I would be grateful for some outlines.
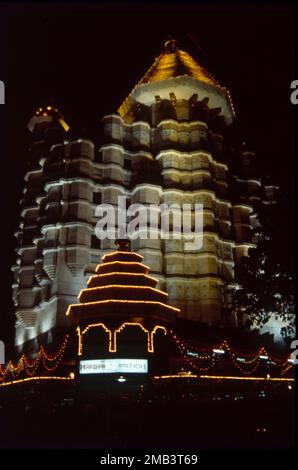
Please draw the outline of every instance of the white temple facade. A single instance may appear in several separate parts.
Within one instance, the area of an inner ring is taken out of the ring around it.
[[[125,196],[128,204],[203,204],[203,245],[200,250],[188,251],[184,250],[184,240],[138,239],[132,241],[132,250],[140,253],[163,289],[169,293],[169,304],[179,308],[182,318],[212,324],[234,324],[235,320],[229,312],[224,286],[233,280],[235,265],[253,244],[251,232],[258,220],[253,204],[264,196],[264,187],[255,173],[255,155],[244,146],[236,150],[225,142],[225,130],[234,122],[235,114],[231,98],[227,89],[221,86],[186,52],[172,40],[167,42],[164,50],[116,113],[103,117],[103,141],[98,149],[91,140],[68,138],[68,127],[59,111],[49,106],[38,110],[27,126],[32,133],[31,166],[26,175],[23,198],[20,203],[21,221],[17,233],[17,258],[14,270],[13,296],[16,314],[16,330],[15,343],[18,351],[34,352],[40,343],[51,342],[68,325],[65,313],[68,305],[77,302],[77,296],[103,255],[114,248],[114,240],[98,240],[94,229],[96,224],[95,209],[98,204],[105,203],[117,206],[119,196]]]

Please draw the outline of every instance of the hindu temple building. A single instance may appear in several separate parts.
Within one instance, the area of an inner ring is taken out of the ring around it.
[[[90,275],[85,287],[77,295],[78,302],[69,305],[64,314],[68,322],[68,326],[60,337],[60,343],[41,344],[36,352],[19,355],[17,360],[8,360],[5,366],[0,366],[0,381],[1,397],[10,401],[15,399],[14,393],[23,395],[22,402],[30,401],[30,392],[37,389],[41,398],[49,383],[54,387],[57,382],[63,386],[58,388],[66,399],[78,403],[98,402],[109,397],[141,396],[145,398],[147,392],[153,396],[161,388],[166,394],[171,388],[171,381],[179,383],[180,379],[190,380],[187,386],[198,388],[199,394],[202,386],[208,389],[208,382],[212,380],[229,381],[239,380],[244,381],[270,379],[270,384],[276,381],[280,384],[292,382],[293,361],[289,355],[272,352],[272,343],[267,350],[260,335],[256,337],[243,332],[234,335],[232,330],[204,328],[202,323],[198,325],[198,330],[186,333],[177,322],[181,310],[168,304],[169,294],[157,288],[158,280],[151,275],[150,269],[144,262],[143,256],[130,250],[131,242],[127,239],[117,239],[115,243],[118,248],[105,254],[95,268],[95,273]],[[8,387],[17,386],[12,396]],[[119,388],[119,383],[126,384]]]
[[[254,344],[239,334],[230,337],[201,335],[182,335],[175,318],[180,314],[179,309],[168,304],[169,295],[157,287],[157,281],[139,253],[130,250],[128,239],[116,240],[117,249],[104,254],[74,304],[70,304],[64,314],[70,324],[59,344],[42,344],[35,353],[22,354],[17,360],[7,360],[5,366],[0,365],[0,407],[5,426],[4,444],[16,439],[23,445],[29,446],[33,442],[60,448],[78,448],[78,444],[89,449],[107,443],[113,448],[128,442],[141,447],[145,443],[154,446],[161,442],[188,443],[203,439],[214,439],[213,431],[220,415],[220,439],[228,432],[233,445],[239,432],[239,416],[245,416],[245,426],[249,428],[250,442],[253,437],[258,442],[272,425],[271,410],[276,407],[283,419],[293,412],[294,382],[294,365],[290,355],[278,355],[260,344]],[[287,433],[283,441],[288,445],[293,428],[279,425],[273,428],[275,433]],[[187,430],[190,421],[205,423],[202,433]],[[42,419],[46,422],[44,429],[39,426]],[[16,432],[15,422],[22,432]],[[197,325],[202,330],[203,323]]]
[[[169,40],[156,60],[114,114],[106,115],[102,120],[103,137],[98,149],[91,140],[70,138],[69,126],[58,109],[49,105],[38,109],[27,126],[32,136],[30,152],[30,166],[26,174],[23,195],[20,205],[20,224],[15,234],[17,242],[13,287],[16,321],[15,343],[18,353],[34,353],[43,344],[58,342],[75,321],[80,328],[87,311],[89,320],[98,314],[103,321],[114,322],[110,310],[113,299],[118,298],[129,307],[129,315],[135,312],[128,296],[143,291],[150,302],[156,302],[156,315],[165,318],[172,307],[177,313],[177,317],[208,324],[237,326],[236,319],[231,315],[224,285],[234,282],[234,267],[253,244],[252,229],[258,224],[255,203],[267,197],[274,197],[275,188],[264,185],[255,170],[255,154],[244,146],[237,150],[225,141],[224,132],[235,121],[235,112],[229,90],[220,84],[174,40]],[[118,206],[118,196],[125,196],[127,204],[192,204],[203,204],[203,247],[199,250],[185,251],[184,239],[140,238],[131,241],[133,254],[110,254],[114,249],[114,239],[99,240],[95,235],[96,207],[102,203]],[[141,306],[145,318],[153,304],[147,303]],[[101,256],[107,260],[96,274],[97,264]],[[158,284],[149,279],[147,265]],[[81,290],[80,305],[73,307]],[[83,290],[90,277],[89,289]],[[127,270],[126,276],[121,272],[124,265]],[[128,266],[136,267],[136,272],[129,270]],[[163,303],[167,293],[168,307]]]

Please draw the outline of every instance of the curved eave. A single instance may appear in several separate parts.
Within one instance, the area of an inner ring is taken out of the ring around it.
[[[108,253],[103,256],[102,261],[103,263],[115,261],[134,262],[140,262],[142,261],[144,257],[143,256],[139,254],[134,252],[114,251],[115,252]]]
[[[96,302],[90,302],[82,304],[75,304],[68,307],[66,314],[73,323],[77,324],[81,322],[96,318],[100,318],[116,316],[125,316],[129,315],[157,317],[162,319],[173,320],[175,316],[180,311],[179,309],[160,302],[152,301],[130,300],[117,300],[112,299]]]
[[[122,117],[126,115],[130,107],[130,98],[136,88],[145,84],[155,83],[156,82],[171,78],[176,78],[185,75],[192,77],[200,81],[211,85],[221,87],[215,79],[207,70],[196,62],[190,54],[183,50],[176,47],[172,52],[165,51],[155,58],[154,62],[134,88],[128,97],[124,101],[118,110],[119,113]]]
[[[95,287],[99,287],[111,284],[111,283],[115,284],[116,283],[126,285],[142,285],[146,286],[147,285],[151,287],[155,287],[158,281],[154,278],[148,275],[143,273],[123,272],[112,272],[110,273],[98,274],[90,276],[87,282],[87,286],[92,288]]]
[[[136,262],[110,261],[112,262],[108,262],[98,265],[95,270],[97,274],[111,273],[115,271],[124,272],[141,273],[146,274],[148,273],[150,268],[142,263]]]
[[[131,122],[132,116],[132,111],[133,107],[136,102],[142,102],[140,97],[148,88],[152,89],[152,96],[160,93],[159,89],[162,87],[169,90],[174,89],[177,94],[176,84],[182,81],[192,83],[194,88],[193,92],[199,94],[201,98],[208,96],[211,104],[213,99],[212,96],[221,96],[221,99],[226,101],[229,116],[226,117],[228,123],[232,122],[236,115],[235,110],[229,90],[225,87],[217,84],[209,83],[205,81],[202,81],[195,77],[185,74],[180,76],[166,78],[157,82],[143,83],[138,84],[132,91],[119,108],[118,112],[125,122]]]
[[[165,300],[168,296],[168,294],[164,292],[154,288],[146,286],[130,285],[122,285],[113,284],[109,285],[91,288],[83,289],[79,294],[78,298],[82,303],[105,300],[106,299],[131,300],[141,300],[160,301]]]

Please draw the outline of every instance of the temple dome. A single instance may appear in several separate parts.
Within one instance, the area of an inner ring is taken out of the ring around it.
[[[132,122],[133,118],[133,109],[135,104],[139,103],[146,106],[150,106],[155,103],[156,99],[169,99],[169,92],[174,93],[176,98],[180,100],[188,100],[194,95],[198,95],[200,100],[208,96],[211,107],[220,107],[227,124],[231,123],[235,114],[231,98],[227,89],[219,84],[213,76],[187,52],[181,48],[175,40],[171,39],[166,42],[164,49],[119,108],[118,112],[123,119],[128,122]]]
[[[219,85],[215,78],[200,65],[194,59],[190,54],[179,47],[177,41],[173,40],[166,41],[164,50],[155,60],[153,64],[139,82],[137,86],[147,83],[150,83],[170,78],[174,78],[185,75],[189,76],[203,82],[214,85]]]

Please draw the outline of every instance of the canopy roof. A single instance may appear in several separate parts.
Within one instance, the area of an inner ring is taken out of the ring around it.
[[[79,296],[80,304],[74,304],[69,306],[66,315],[70,317],[71,321],[76,324],[86,321],[92,318],[115,317],[124,317],[128,318],[132,315],[151,317],[156,317],[166,320],[172,320],[179,311],[179,309],[166,304],[168,294],[156,288],[157,280],[148,275],[149,271],[149,267],[142,263],[143,258],[140,254],[123,250],[123,243],[119,250],[105,255],[96,269],[96,274],[90,277],[87,283],[88,287],[80,292]]]

